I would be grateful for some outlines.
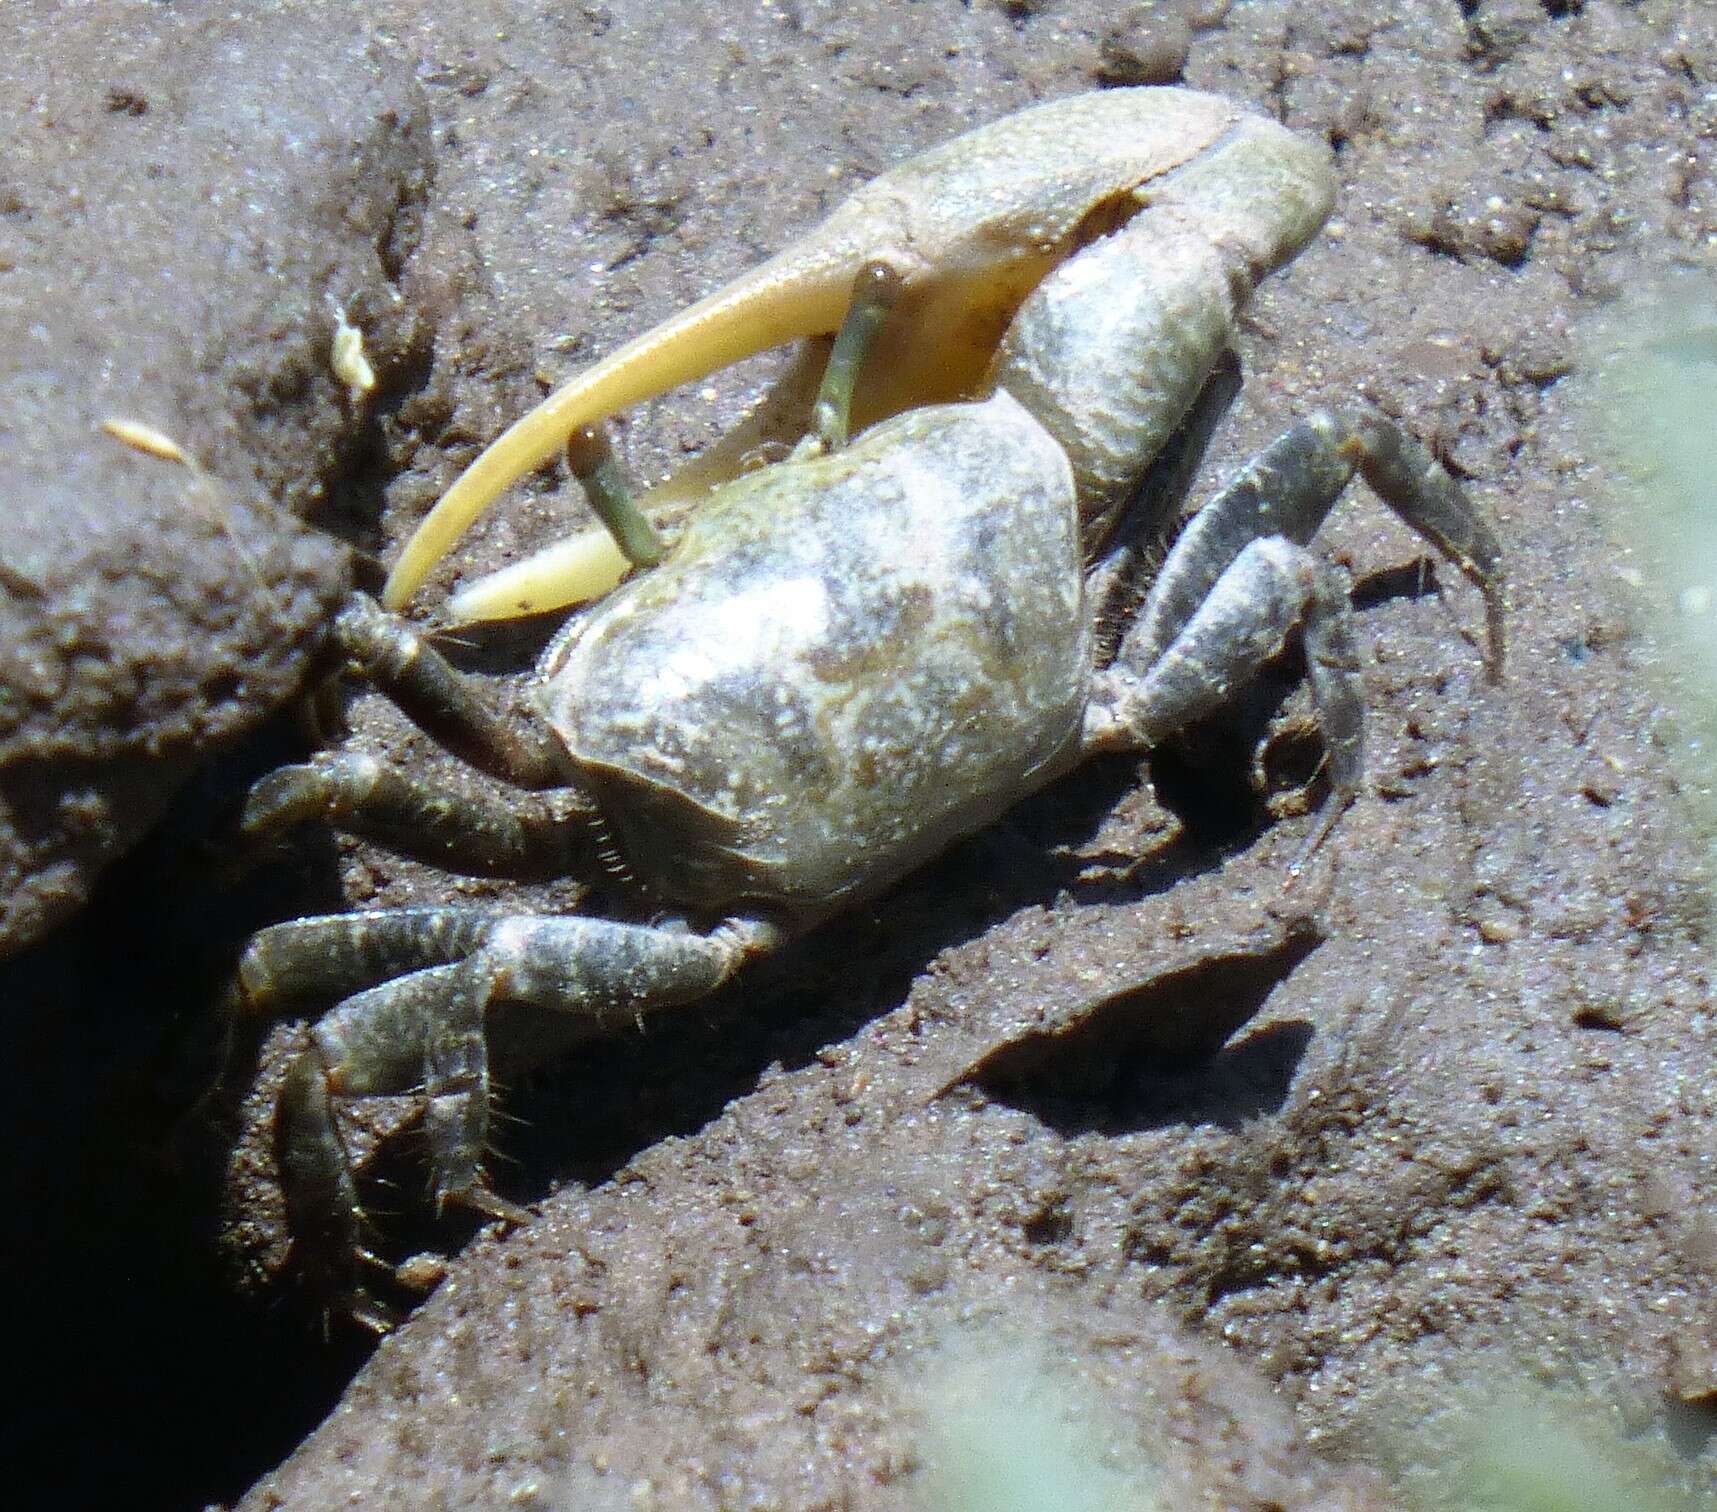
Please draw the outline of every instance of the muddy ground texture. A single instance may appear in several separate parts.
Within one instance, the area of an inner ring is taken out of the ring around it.
[[[267,1100],[300,1029],[238,1048],[252,1088],[184,1117],[210,1066],[207,1003],[247,928],[312,909],[514,894],[316,836],[248,872],[233,867],[221,825],[248,777],[303,748],[282,728],[222,756],[73,924],[10,969],[8,1278],[38,1406],[10,1426],[12,1461],[64,1500],[123,1493],[135,1504],[764,1507],[959,1506],[961,1464],[1081,1457],[1109,1504],[1280,1506],[1380,1506],[1457,1496],[1446,1474],[1499,1398],[1547,1416],[1690,1504],[1717,1492],[1717,1130],[1706,834],[1676,775],[1677,728],[1637,606],[1652,591],[1607,530],[1604,444],[1580,399],[1580,323],[1677,262],[1705,267],[1717,225],[1717,21],[1693,6],[1501,0],[1417,4],[1395,22],[1363,3],[763,5],[438,8],[372,0],[367,23],[434,126],[420,237],[398,282],[434,337],[368,411],[323,523],[385,555],[483,442],[558,379],[776,248],[860,180],[912,151],[1033,100],[1115,82],[1181,82],[1232,94],[1333,145],[1343,191],[1329,234],[1258,296],[1241,337],[1248,382],[1195,493],[1311,408],[1366,398],[1425,434],[1496,521],[1510,552],[1509,677],[1485,684],[1477,597],[1360,491],[1326,534],[1355,579],[1371,717],[1366,793],[1301,879],[1284,884],[1310,819],[1275,816],[1249,783],[1252,731],[1073,776],[898,889],[671,1023],[594,1048],[510,1095],[498,1185],[541,1216],[512,1235],[426,1223],[411,1155],[376,1162],[390,1254],[439,1245],[446,1279],[380,1347],[320,1325],[293,1283],[266,1138]],[[662,472],[732,423],[774,371],[759,361],[628,416],[622,447],[639,471]],[[422,599],[549,537],[574,513],[560,479],[544,474],[497,509]],[[1290,657],[1271,681],[1272,771],[1286,784],[1311,761]],[[351,739],[415,762],[443,762],[387,710],[360,698]],[[529,649],[525,631],[459,653],[486,676]],[[108,1452],[60,1458],[48,1435],[96,1426]],[[517,893],[532,907],[579,898],[564,886]],[[357,1144],[405,1115],[365,1110]],[[313,38],[322,8],[283,8]]]
[[[0,887],[0,961],[44,935],[84,905],[101,870],[158,821],[177,789],[212,751],[230,747],[294,696],[329,615],[349,589],[348,550],[322,526],[355,471],[364,405],[329,363],[331,335],[342,317],[362,321],[377,361],[403,375],[427,349],[427,313],[397,288],[432,165],[429,114],[411,73],[350,15],[308,34],[296,15],[190,16],[160,6],[9,7],[7,153],[0,175],[0,437]]]

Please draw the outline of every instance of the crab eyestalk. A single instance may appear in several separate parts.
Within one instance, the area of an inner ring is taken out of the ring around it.
[[[616,587],[632,569],[657,566],[667,551],[653,524],[637,504],[637,490],[616,460],[603,430],[587,425],[568,438],[566,450],[569,469],[581,484],[601,525],[555,543],[462,588],[448,603],[453,622],[465,624],[546,612],[600,597]]]
[[[1249,171],[1218,170],[1217,198],[1239,200],[1245,241],[1267,244],[1266,269],[1294,255],[1328,214],[1328,189],[1283,190],[1283,162],[1302,159],[1286,176],[1323,186],[1329,175],[1322,152],[1228,100],[1185,90],[1142,88],[1067,97],[1006,117],[905,162],[864,186],[800,242],[574,377],[494,442],[440,500],[405,547],[382,593],[388,607],[401,607],[460,536],[509,484],[553,457],[574,430],[764,350],[840,328],[860,270],[877,260],[899,274],[899,302],[877,337],[876,385],[866,384],[861,425],[924,404],[973,397],[980,391],[997,343],[1022,301],[1051,269],[1150,200],[1153,191],[1225,144],[1264,148]]]
[[[616,460],[604,431],[594,426],[581,427],[566,442],[567,463],[575,478],[584,486],[589,502],[621,554],[632,567],[653,567],[661,561],[665,549],[653,526],[636,505],[635,492]]]
[[[814,426],[824,451],[844,449],[850,436],[852,403],[857,378],[866,356],[872,351],[886,318],[900,300],[901,276],[886,261],[874,260],[863,265],[856,279],[851,302],[837,337],[813,409]]]

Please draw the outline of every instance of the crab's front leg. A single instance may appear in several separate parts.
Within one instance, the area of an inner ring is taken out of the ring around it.
[[[489,1190],[481,1171],[490,1118],[490,1009],[503,1002],[542,1009],[541,1042],[508,1046],[510,1060],[527,1065],[589,1037],[707,996],[749,957],[775,948],[780,934],[759,921],[733,920],[708,935],[577,917],[515,916],[457,908],[432,909],[307,918],[261,931],[250,944],[240,970],[244,1001],[253,1013],[275,1009],[283,983],[296,995],[310,986],[350,992],[311,1029],[311,1044],[289,1070],[277,1108],[275,1139],[288,1213],[306,1274],[332,1305],[371,1327],[386,1328],[388,1313],[362,1286],[358,1265],[370,1259],[361,1242],[364,1222],[356,1184],[334,1110],[339,1100],[368,1095],[421,1093],[436,1205],[459,1204],[515,1222],[527,1216]],[[381,985],[352,990],[380,977]]]
[[[348,662],[426,733],[471,765],[519,789],[562,788],[554,799],[446,785],[357,751],[321,752],[306,763],[281,767],[254,784],[244,807],[240,828],[253,840],[269,839],[304,821],[321,821],[416,858],[469,874],[523,877],[576,875],[600,862],[604,839],[593,807],[567,785],[564,749],[540,722],[492,707],[481,688],[456,670],[414,628],[361,595],[354,595],[334,621],[333,640]]]
[[[360,593],[353,594],[336,616],[329,633],[335,650],[343,656],[351,669],[391,700],[412,722],[451,752],[484,772],[519,787],[535,791],[565,782],[565,753],[551,735],[538,725],[512,718],[492,707],[472,681],[457,671],[413,626]]]

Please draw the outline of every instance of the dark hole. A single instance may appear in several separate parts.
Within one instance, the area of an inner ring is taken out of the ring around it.
[[[1254,756],[1271,737],[1271,724],[1303,674],[1303,659],[1296,638],[1285,652],[1263,667],[1227,708],[1152,751],[1147,758],[1151,780],[1159,800],[1184,823],[1190,843],[1218,848],[1240,845],[1254,836],[1271,820],[1265,798],[1253,785]]]
[[[1033,1215],[1022,1226],[1023,1235],[1033,1244],[1052,1244],[1064,1242],[1071,1237],[1073,1228],[1072,1217],[1064,1208],[1054,1207]]]

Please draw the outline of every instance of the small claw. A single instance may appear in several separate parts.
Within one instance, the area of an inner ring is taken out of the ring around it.
[[[596,527],[556,542],[515,563],[466,584],[449,599],[447,614],[452,625],[464,625],[543,613],[604,596],[621,582],[632,567],[605,528]]]
[[[997,344],[1021,302],[1049,270],[1098,235],[1113,229],[1149,198],[1148,185],[1173,176],[1250,120],[1252,132],[1280,131],[1227,99],[1187,90],[1140,88],[1067,97],[1006,117],[913,158],[862,187],[798,243],[575,376],[493,442],[439,501],[406,544],[382,592],[387,607],[401,608],[460,536],[509,484],[554,457],[571,433],[638,402],[791,340],[835,332],[847,314],[855,278],[868,261],[883,260],[900,276],[900,307],[880,336],[876,387],[867,387],[861,425],[920,404],[971,397],[981,390]],[[1327,214],[1327,192],[1317,187],[1288,231],[1291,256]],[[1258,188],[1229,175],[1217,188],[1218,197],[1242,197]],[[1311,153],[1282,132],[1284,152]],[[1320,160],[1308,181],[1329,177]]]

